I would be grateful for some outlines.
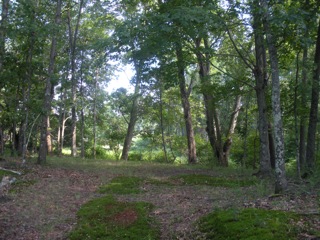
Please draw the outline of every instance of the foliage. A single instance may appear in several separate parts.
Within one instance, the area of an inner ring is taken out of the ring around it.
[[[82,206],[78,213],[78,222],[76,228],[69,234],[69,239],[73,240],[82,239],[111,239],[109,240],[118,239],[159,239],[159,233],[154,224],[154,220],[149,217],[149,213],[152,208],[152,205],[148,203],[138,202],[132,203],[118,202],[111,196],[106,196],[104,197],[92,200]]]
[[[206,164],[213,163],[215,159],[214,158],[214,157],[212,149],[208,143],[208,141],[204,138],[198,135],[196,135],[196,139],[197,153],[198,160],[200,164]]]
[[[101,146],[97,146],[95,150],[96,150],[96,158],[99,159],[116,160],[118,160],[117,159],[113,152],[108,151],[108,150]],[[87,158],[92,158],[93,156],[93,147],[91,147],[86,149],[85,156]]]
[[[297,214],[290,212],[285,212],[272,210],[258,209],[252,209],[239,209],[219,210],[201,218],[198,224],[200,232],[204,233],[205,239],[213,239],[222,240],[226,239],[233,240],[246,240],[250,239],[253,240],[258,239],[271,240],[276,239],[283,240],[292,239],[297,239],[297,235],[300,230],[297,224],[299,218]]]

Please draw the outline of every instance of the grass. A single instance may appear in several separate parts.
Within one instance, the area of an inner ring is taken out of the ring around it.
[[[142,184],[143,179],[137,177],[127,176],[119,176],[117,177],[112,179],[110,183],[102,186],[98,189],[100,193],[117,194],[131,194],[140,193],[140,188],[138,187]]]
[[[166,179],[161,180],[150,178],[150,179],[131,176],[119,176],[112,179],[110,183],[104,185],[99,188],[99,193],[108,194],[136,194],[141,192],[140,188],[144,181],[145,183],[156,185],[166,185],[170,186],[183,185],[204,185],[218,187],[241,187],[253,185],[257,182],[254,180],[246,180],[234,179],[218,178],[206,175],[196,174],[191,174],[189,175],[182,175],[173,177]]]
[[[299,228],[293,224],[299,220],[299,216],[291,212],[287,212],[259,209],[242,209],[244,210],[233,209],[227,210],[214,212],[204,217],[202,217],[198,223],[199,229],[204,235],[204,239],[227,240],[256,240],[260,239],[267,240],[271,240],[275,239],[280,240],[285,240],[296,239],[299,232]]]
[[[189,185],[204,185],[216,187],[228,187],[232,188],[239,187],[243,187],[253,185],[257,183],[258,182],[254,179],[242,179],[222,178],[205,175],[199,174],[189,174],[187,175],[182,175],[173,177],[170,179],[182,181],[181,182],[182,184]]]
[[[86,159],[66,157],[48,157],[46,168],[69,169],[97,174],[102,182],[108,181],[108,184],[101,186],[99,192],[104,196],[85,203],[78,212],[78,223],[70,234],[68,239],[159,239],[159,227],[149,215],[153,207],[150,203],[140,202],[119,202],[111,195],[120,194],[136,194],[143,193],[144,185],[154,185],[150,188],[147,187],[145,191],[153,191],[158,187],[168,186],[168,192],[176,186],[194,186],[195,190],[199,186],[207,186],[202,189],[211,189],[202,196],[210,198],[210,205],[212,200],[213,207],[219,208],[227,205],[219,205],[221,201],[227,201],[229,206],[237,207],[241,205],[241,197],[251,200],[251,196],[255,199],[259,197],[268,195],[270,182],[263,182],[252,177],[252,170],[229,168],[214,168],[210,169],[204,165],[180,165],[164,164],[148,162],[134,162],[114,161],[98,159]],[[258,209],[230,209],[216,211],[200,219],[197,227],[201,232],[197,239],[290,239],[297,239],[297,235],[302,229],[295,222],[299,221],[299,217],[293,213]],[[178,213],[174,213],[175,205],[170,205],[164,224],[174,224],[189,220]],[[213,196],[209,195],[211,190],[223,194],[231,192],[237,193],[229,195],[240,201],[233,201],[234,199]],[[34,182],[21,182],[17,181],[17,190],[32,184]],[[190,216],[195,213],[190,205]],[[168,194],[167,201],[171,201],[171,194]],[[154,193],[154,197],[163,197]],[[253,186],[247,189],[241,187]],[[172,194],[172,197],[180,196]],[[136,198],[141,199],[139,194]],[[219,189],[213,187],[224,187]],[[202,207],[200,203],[195,203]],[[185,207],[189,208],[186,203]]]
[[[87,239],[108,239],[112,240],[123,239],[139,239],[143,240],[154,239],[159,239],[159,231],[156,227],[154,220],[149,217],[149,213],[152,208],[152,204],[141,202],[130,203],[118,202],[111,196],[107,196],[90,201],[81,207],[78,213],[78,222],[76,228],[70,233],[69,238],[70,240]]]

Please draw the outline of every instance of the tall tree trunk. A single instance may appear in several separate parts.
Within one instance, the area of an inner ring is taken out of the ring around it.
[[[13,157],[14,157],[17,151],[17,145],[18,145],[16,136],[17,136],[16,130],[17,126],[17,124],[15,118],[13,120],[12,126],[12,130],[11,145],[11,152],[10,156]]]
[[[84,124],[85,120],[84,115],[84,110],[82,106],[80,113],[81,117],[81,130],[80,128],[81,136],[81,150],[80,154],[81,158],[85,158],[85,149],[84,134]]]
[[[299,130],[300,128],[299,147],[299,158],[300,168],[305,168],[306,162],[306,139],[307,127],[306,129],[307,123],[307,119],[306,114],[302,113],[300,120],[300,125]],[[308,52],[308,48],[306,45],[303,50],[302,65],[301,96],[301,108],[303,109],[307,107],[307,100],[306,96],[307,88],[307,75],[308,68],[307,70]]]
[[[162,96],[163,92],[163,88],[161,78],[159,81],[160,84],[159,89],[159,93],[160,115],[160,126],[161,132],[162,146],[165,159],[165,162],[168,162],[168,157],[165,138],[164,128],[163,111],[163,100]]]
[[[37,163],[39,164],[43,164],[46,162],[46,158],[47,152],[52,152],[52,147],[48,143],[49,138],[51,139],[49,128],[49,124],[50,120],[49,118],[51,110],[51,104],[54,94],[54,69],[56,53],[57,37],[57,29],[60,23],[61,19],[61,0],[57,0],[56,12],[55,21],[55,26],[56,30],[53,33],[52,37],[50,55],[48,71],[48,75],[46,79],[46,84],[44,100],[43,105],[43,112],[41,128],[40,137],[40,142],[39,153]]]
[[[213,117],[214,109],[214,104],[213,99],[214,101],[212,94],[208,91],[210,84],[210,82],[208,78],[210,73],[210,54],[206,51],[205,55],[200,52],[201,42],[202,38],[198,38],[194,40],[197,51],[196,53],[197,57],[198,65],[199,69],[199,73],[201,84],[201,91],[203,95],[204,104],[205,108],[206,124],[206,130],[211,148],[212,150],[213,156],[215,156],[217,151],[216,148],[216,136],[214,126],[214,115]],[[202,40],[206,49],[209,49],[207,37]]]
[[[93,156],[95,160],[96,158],[96,148],[97,138],[96,134],[97,118],[97,93],[98,83],[97,79],[98,77],[98,73],[97,71],[96,77],[94,81],[94,100],[93,105],[94,103],[93,110]]]
[[[0,155],[1,157],[4,153],[4,133],[3,128],[0,127]]]
[[[179,85],[181,97],[182,105],[184,112],[184,117],[187,136],[188,148],[188,163],[190,164],[194,164],[197,162],[196,149],[196,145],[194,136],[194,132],[192,124],[191,108],[190,107],[189,98],[191,91],[192,87],[192,83],[187,90],[186,88],[185,69],[184,65],[184,61],[182,49],[182,46],[178,43],[176,47],[176,53],[177,61],[178,73]]]
[[[81,103],[80,102],[81,106],[80,115],[81,119],[80,123],[81,123],[80,131],[81,135],[81,150],[80,154],[81,158],[85,158],[85,150],[84,133],[85,128],[84,121],[85,123],[84,110],[84,105],[83,100],[85,96],[84,97],[83,86],[83,79],[81,75],[80,91]]]
[[[305,43],[304,42],[303,51],[302,63],[301,90],[301,108],[303,109],[307,108],[307,91],[308,69],[308,50],[309,46]],[[299,167],[303,169],[306,167],[306,146],[307,124],[307,120],[308,116],[304,112],[301,114],[300,121],[300,125],[299,130],[300,128],[299,147],[299,161],[300,165]],[[307,12],[310,10],[310,0],[305,0],[305,4],[303,6],[303,10]],[[304,39],[309,39],[309,29],[305,27]],[[307,15],[306,21],[306,25],[307,27],[310,22],[310,16]]]
[[[311,100],[311,104],[309,121],[307,141],[307,146],[306,161],[308,170],[311,171],[315,164],[316,153],[315,155],[316,148],[316,137],[317,127],[318,115],[319,93],[319,87],[320,65],[320,20],[319,22],[318,31],[317,35],[316,48],[314,60],[314,64],[315,68],[313,75],[312,87]]]
[[[61,104],[59,108],[59,129],[58,133],[59,137],[57,138],[59,139],[58,144],[58,156],[62,156],[62,152],[64,145],[64,135],[65,129],[66,115],[65,105],[66,97],[66,90],[67,89],[63,88],[63,82],[62,84],[62,88],[64,89],[61,89],[60,100]]]
[[[140,61],[136,62],[135,61],[136,78],[134,94],[131,108],[130,117],[129,121],[126,135],[122,151],[121,160],[125,160],[126,161],[128,160],[129,152],[131,145],[134,133],[134,130],[137,119],[138,109],[138,104],[140,91],[141,77],[141,65]]]
[[[275,186],[275,193],[281,193],[287,189],[287,183],[285,167],[284,148],[284,142],[282,120],[281,106],[280,93],[280,84],[279,75],[278,60],[277,49],[275,44],[275,40],[271,29],[269,25],[270,19],[270,15],[269,11],[270,7],[267,0],[261,0],[262,8],[264,12],[264,16],[263,20],[264,28],[266,35],[267,43],[269,51],[270,64],[271,68],[272,84],[272,108],[274,128],[275,146],[276,153],[275,174],[276,179]]]
[[[268,131],[267,109],[266,98],[267,77],[266,68],[266,52],[264,44],[263,28],[261,19],[260,6],[258,1],[254,1],[252,9],[253,21],[253,27],[255,42],[255,54],[256,64],[253,70],[254,75],[256,84],[255,88],[257,100],[258,110],[258,128],[259,132],[260,152],[259,156],[260,162],[259,169],[259,173],[262,176],[267,176],[271,175],[270,154],[269,148]]]
[[[221,127],[219,115],[217,110],[215,106],[212,107],[213,111],[214,126],[215,136],[216,134],[215,144],[215,149],[216,155],[218,162],[219,165],[223,166],[223,144]]]
[[[5,53],[5,42],[7,25],[7,21],[9,5],[9,0],[2,0],[2,4],[0,26],[0,75],[2,72],[3,68],[3,64]],[[1,88],[1,84],[0,86]]]
[[[232,137],[234,133],[237,123],[238,116],[241,108],[241,100],[242,98],[239,94],[236,98],[234,105],[233,111],[231,115],[230,123],[228,131],[225,142],[224,142],[223,146],[222,159],[221,164],[222,162],[222,166],[227,167],[229,162],[229,156],[232,143]]]
[[[295,142],[296,157],[297,173],[298,178],[300,178],[301,174],[301,169],[300,158],[299,153],[300,155],[299,146],[299,135],[298,116],[298,95],[299,75],[300,68],[299,64],[300,52],[299,50],[296,56],[296,72],[294,88],[294,116]]]
[[[25,164],[26,160],[27,150],[28,141],[27,143],[27,134],[26,130],[29,123],[29,108],[28,101],[29,103],[31,89],[33,72],[33,52],[35,39],[35,35],[31,28],[31,30],[29,34],[29,47],[28,52],[26,58],[26,66],[27,66],[25,78],[25,85],[23,91],[23,105],[22,109],[24,116],[24,118],[21,124],[21,128],[20,131],[21,135],[19,137],[19,141],[21,141],[20,147],[21,147],[22,164]],[[35,16],[33,14],[32,19],[33,22]]]
[[[52,142],[51,131],[50,123],[50,119],[48,116],[47,121],[47,127],[48,125],[47,132],[47,136],[46,140],[47,144],[47,148],[48,154],[51,154],[53,150]]]
[[[270,160],[270,164],[272,169],[274,170],[275,168],[275,160],[276,162],[275,154],[276,156],[275,149],[275,145],[274,141],[273,132],[272,124],[268,121],[268,136],[269,144]]]
[[[85,128],[85,124],[84,107],[85,109],[84,102],[85,96],[84,92],[83,75],[83,52],[81,52],[81,56],[80,73],[80,129],[81,143],[81,147],[80,156],[83,160],[85,157],[85,145],[84,136]]]
[[[75,157],[76,155],[77,157],[77,149],[76,138],[77,140],[76,127],[77,120],[76,111],[76,94],[77,90],[76,69],[76,47],[80,22],[82,9],[84,1],[80,0],[77,18],[75,29],[74,33],[73,33],[71,25],[71,21],[70,10],[71,6],[69,6],[68,17],[69,40],[70,48],[70,54],[71,76],[71,87],[72,103],[71,116],[72,114],[71,121],[72,121],[71,128],[72,139],[71,148],[71,156]]]
[[[244,133],[243,150],[243,156],[241,160],[241,166],[244,167],[246,162],[247,162],[248,150],[248,110],[251,99],[251,94],[247,96],[245,107],[245,120]]]

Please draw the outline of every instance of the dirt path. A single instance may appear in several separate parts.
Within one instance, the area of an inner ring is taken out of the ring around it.
[[[68,232],[76,225],[76,213],[82,204],[98,196],[96,191],[99,186],[106,183],[114,177],[122,173],[124,171],[111,168],[98,171],[87,171],[42,167],[33,167],[31,172],[23,176],[23,180],[36,180],[35,184],[25,187],[16,193],[9,194],[7,201],[0,202],[0,239],[7,240],[66,239]],[[294,197],[289,201],[285,198],[270,199],[262,198],[257,199],[257,187],[232,189],[203,186],[180,186],[154,185],[146,183],[142,187],[142,194],[122,195],[115,196],[121,201],[142,201],[151,202],[155,207],[152,214],[161,225],[161,239],[193,239],[196,231],[193,227],[194,222],[200,217],[217,208],[223,208],[247,206],[282,209],[286,210],[290,209],[300,211],[309,204],[309,209],[313,208],[315,199],[310,198],[306,199],[301,203]],[[138,167],[131,169],[130,175],[143,176],[151,176],[157,178],[162,178],[185,173],[202,173],[213,174],[214,171],[177,168],[171,168],[163,169]]]

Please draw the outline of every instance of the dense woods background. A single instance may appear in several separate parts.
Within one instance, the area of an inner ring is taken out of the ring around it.
[[[47,154],[68,154],[81,157],[185,163],[209,163],[227,167],[234,164],[258,169],[261,176],[269,176],[275,168],[277,193],[287,188],[285,163],[296,166],[298,176],[310,172],[316,166],[320,148],[318,129],[319,80],[320,70],[320,38],[319,5],[317,0],[284,1],[250,0],[246,1],[164,0],[100,1],[2,0],[0,31],[0,155],[21,156],[23,163],[28,155],[37,154],[39,164],[45,164]],[[106,90],[108,83],[123,65],[131,65],[135,73],[131,81],[133,92],[120,88],[110,94]]]

